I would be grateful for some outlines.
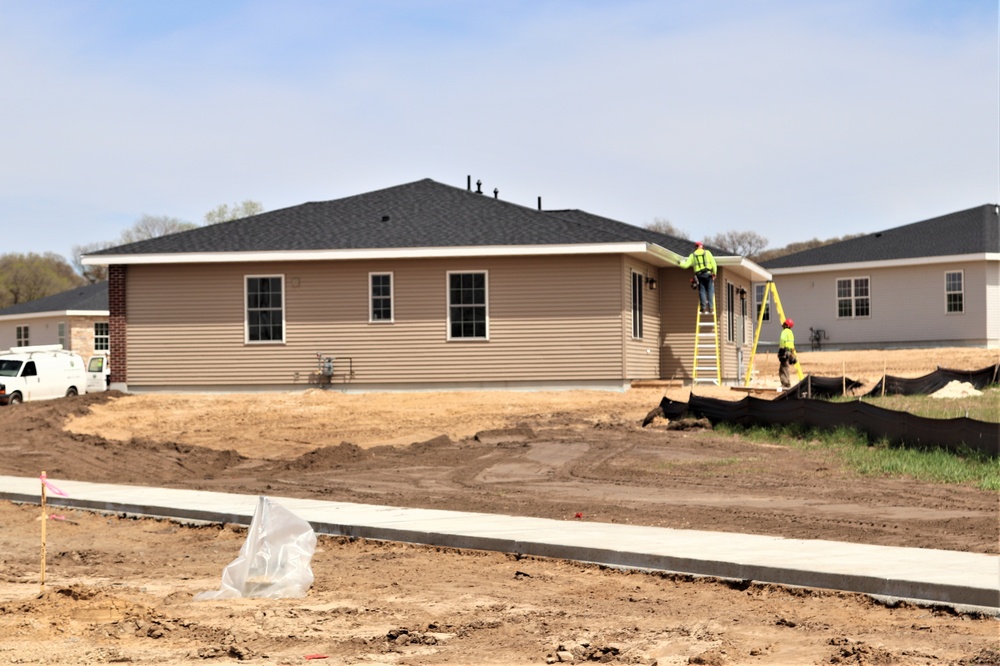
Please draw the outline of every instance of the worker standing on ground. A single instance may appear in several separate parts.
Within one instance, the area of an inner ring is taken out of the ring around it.
[[[693,267],[698,283],[701,314],[712,314],[715,300],[714,295],[714,282],[717,270],[717,264],[711,252],[705,249],[702,241],[697,241],[695,251],[678,265],[682,268]]]
[[[790,366],[797,363],[797,359],[794,342],[794,335],[792,330],[795,322],[791,319],[786,319],[782,325],[782,331],[780,335],[778,352],[779,368],[779,377],[782,387],[787,389],[791,387],[790,376]]]

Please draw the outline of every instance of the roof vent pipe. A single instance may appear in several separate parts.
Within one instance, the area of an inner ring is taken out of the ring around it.
[[[538,210],[541,211],[542,209],[542,200],[541,196],[538,196],[537,202]]]
[[[467,175],[467,190],[471,192],[471,175]]]
[[[493,192],[494,194],[494,198],[497,199],[498,197],[498,192],[499,192],[498,188],[494,188]]]
[[[478,179],[476,180],[477,188],[476,193],[478,194],[482,194],[481,185],[482,185],[482,181]]]

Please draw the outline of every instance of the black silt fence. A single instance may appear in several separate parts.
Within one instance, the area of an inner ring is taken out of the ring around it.
[[[692,394],[688,403],[673,401],[665,397],[661,400],[660,408],[667,419],[676,420],[687,416],[704,417],[713,423],[726,422],[747,426],[754,425],[780,425],[801,424],[805,426],[829,429],[844,427],[853,428],[874,439],[887,438],[892,444],[918,448],[938,447],[957,452],[967,449],[977,451],[994,458],[1000,456],[1000,424],[984,422],[967,418],[933,419],[881,408],[863,402],[837,403],[805,398],[796,400],[776,401],[748,397],[736,402],[707,398]]]

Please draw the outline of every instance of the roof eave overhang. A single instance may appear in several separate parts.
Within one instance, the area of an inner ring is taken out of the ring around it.
[[[791,267],[777,267],[770,269],[775,276],[786,275],[805,274],[836,271],[852,271],[920,265],[953,264],[966,263],[976,261],[1000,261],[1000,253],[975,253],[962,255],[947,255],[927,257],[918,257],[889,260],[861,262],[850,262]]]
[[[747,258],[739,256],[725,256],[716,258],[717,265],[735,273],[754,282],[764,282],[772,280],[772,273]]]
[[[15,314],[0,315],[0,321],[5,321],[22,320],[28,318],[74,317],[109,317],[109,310],[63,310],[61,311],[26,312]]]
[[[683,257],[663,247],[645,242],[624,242],[619,243],[570,244],[560,245],[480,246],[409,248],[375,248],[340,250],[320,250],[190,253],[130,254],[117,255],[111,254],[89,255],[82,258],[83,265],[150,265],[167,264],[337,261],[381,259],[409,259],[573,255],[628,254],[658,266],[676,265]]]

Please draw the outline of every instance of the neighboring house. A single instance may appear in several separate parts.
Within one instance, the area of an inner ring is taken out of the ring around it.
[[[180,390],[273,390],[327,382],[349,390],[406,390],[456,388],[628,388],[634,379],[690,379],[698,298],[676,263],[693,249],[693,243],[577,210],[541,211],[507,202],[478,192],[424,180],[332,201],[310,203],[106,250],[84,257],[84,264],[109,265],[112,387],[133,391]],[[770,279],[768,273],[742,257],[720,256],[717,292],[726,380],[737,381],[752,342],[752,282]]]
[[[63,348],[76,352],[86,359],[98,352],[108,352],[110,340],[109,329],[108,285],[106,281],[73,289],[46,297],[0,309],[0,349],[25,346],[61,344]]]
[[[763,264],[771,272],[786,316],[794,319],[797,348],[810,350],[810,329],[819,330],[822,348],[897,348],[931,346],[973,346],[1000,349],[1000,205],[989,204],[780,257]],[[761,339],[776,343],[781,329],[772,302],[767,311],[769,320],[761,326]],[[764,284],[756,284],[755,303],[759,306]]]

